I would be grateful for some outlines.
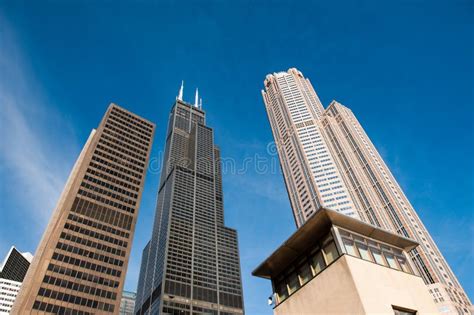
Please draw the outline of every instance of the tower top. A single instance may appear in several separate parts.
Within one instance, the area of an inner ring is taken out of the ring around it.
[[[177,99],[182,101],[183,99],[184,82],[184,81],[183,79],[181,85],[181,86],[179,90],[179,95],[178,93]]]
[[[199,95],[198,88],[196,88],[195,97],[194,107],[199,107],[198,100],[199,102]]]

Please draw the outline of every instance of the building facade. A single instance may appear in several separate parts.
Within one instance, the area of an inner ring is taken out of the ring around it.
[[[122,295],[121,301],[120,304],[120,310],[119,315],[133,315],[134,313],[135,303],[136,297],[136,293],[127,291],[124,291]]]
[[[265,89],[262,93],[279,154],[283,172],[297,226],[301,226],[320,206],[324,206],[417,241],[421,245],[409,253],[441,312],[467,314],[473,306],[457,279],[395,179],[351,110],[334,100],[327,109],[323,108],[309,80],[304,77],[301,72],[293,68],[287,71],[268,75],[264,81]]]
[[[170,113],[155,218],[151,239],[143,251],[136,301],[135,314],[219,314],[223,315],[243,314],[243,303],[237,233],[224,225],[222,179],[219,149],[215,146],[213,130],[206,125],[205,113],[196,102],[194,106],[182,101],[182,91]]]
[[[42,313],[73,314],[118,313],[126,271],[151,148],[154,131],[154,124],[112,103],[108,108],[97,130],[92,131],[71,173],[37,249],[36,253],[12,310],[12,314],[37,314]]]
[[[254,271],[253,275],[272,280],[273,294],[270,302],[274,306],[274,315],[323,314],[386,314],[405,315],[438,314],[437,308],[407,253],[418,245],[415,241],[342,214],[332,210],[321,208],[312,216],[287,240]]]
[[[0,314],[9,314],[12,307],[15,301],[23,281],[33,257],[30,252],[20,253],[13,245],[4,260],[0,266]]]

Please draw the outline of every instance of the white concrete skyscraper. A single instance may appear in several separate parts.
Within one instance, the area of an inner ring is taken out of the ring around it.
[[[278,151],[282,168],[296,223],[299,227],[322,206],[362,220],[380,228],[392,231],[402,236],[416,240],[421,245],[409,253],[411,257],[440,311],[444,313],[468,314],[473,307],[457,279],[395,179],[351,110],[335,101],[324,109],[310,82],[296,69],[292,68],[287,71],[268,75],[264,81],[265,89],[262,93]]]
[[[301,226],[320,206],[324,206],[356,218],[361,218],[348,191],[342,180],[340,172],[335,163],[319,125],[324,113],[324,109],[310,82],[297,69],[289,69],[289,71],[268,75],[265,81],[265,91],[262,92],[278,151],[297,226]]]

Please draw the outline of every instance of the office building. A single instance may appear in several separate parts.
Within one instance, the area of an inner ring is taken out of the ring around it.
[[[127,291],[124,291],[122,295],[120,306],[120,310],[119,315],[133,315],[134,313],[135,303],[136,297],[136,293]]]
[[[114,104],[110,104],[97,130],[92,131],[73,168],[37,250],[12,310],[12,314],[37,314],[41,313],[76,314],[118,313],[132,243],[154,132],[154,124]]]
[[[309,80],[297,69],[292,68],[287,71],[267,75],[262,93],[278,151],[283,172],[297,226],[302,226],[321,205],[416,241],[421,245],[409,252],[411,258],[441,312],[467,314],[472,306],[467,296],[414,209],[355,116],[350,109],[335,101],[324,109]]]
[[[407,253],[418,245],[415,241],[342,214],[335,211],[321,208],[303,224],[303,225],[254,271],[253,275],[272,280],[273,293],[269,298],[276,315],[321,314],[384,314],[407,315],[437,314],[437,309],[422,280]]]
[[[154,224],[151,239],[143,251],[136,301],[135,314],[218,314],[222,315],[243,314],[243,303],[237,233],[224,225],[222,179],[219,148],[215,145],[213,131],[206,123],[206,115],[198,101],[197,94],[194,106],[183,101],[181,88],[179,95],[171,109],[165,147],[165,152],[158,192],[158,198]]]
[[[0,278],[7,279],[19,282],[22,282],[27,272],[31,262],[33,258],[32,254],[28,252],[21,253],[13,246],[12,246],[0,267]]]
[[[13,245],[4,260],[0,266],[0,314],[9,314],[20,288],[33,257],[30,252],[20,253]]]

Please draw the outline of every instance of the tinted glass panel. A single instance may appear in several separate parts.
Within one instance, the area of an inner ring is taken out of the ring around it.
[[[309,281],[311,278],[312,277],[310,265],[307,262],[300,267],[298,274],[299,273],[300,280],[301,284],[302,285]]]
[[[323,269],[324,269],[326,265],[322,255],[321,251],[319,251],[312,257],[311,262],[314,274],[316,275],[317,274]]]
[[[338,254],[336,246],[334,242],[330,242],[323,249],[327,265],[328,264],[329,264],[333,261],[338,257]]]
[[[292,273],[288,278],[287,283],[288,281],[289,293],[291,294],[297,290],[300,286],[298,277],[296,273]]]
[[[395,260],[395,258],[392,254],[384,252],[384,256],[385,256],[387,262],[391,268],[395,269],[399,269],[399,268]]]
[[[403,271],[407,272],[408,273],[412,273],[411,269],[408,263],[404,257],[397,257],[397,260],[399,264]]]
[[[288,297],[288,293],[287,289],[286,284],[285,282],[281,282],[276,288],[276,291],[279,301],[280,302],[287,298]]]
[[[356,242],[356,245],[360,254],[361,258],[365,260],[372,261],[372,259],[369,252],[368,247],[367,245]]]
[[[356,249],[352,240],[344,239],[343,240],[344,246],[346,250],[346,253],[353,256],[358,256]]]
[[[371,248],[370,249],[371,253],[374,258],[376,263],[382,265],[386,265],[381,253],[381,251],[377,249]]]

